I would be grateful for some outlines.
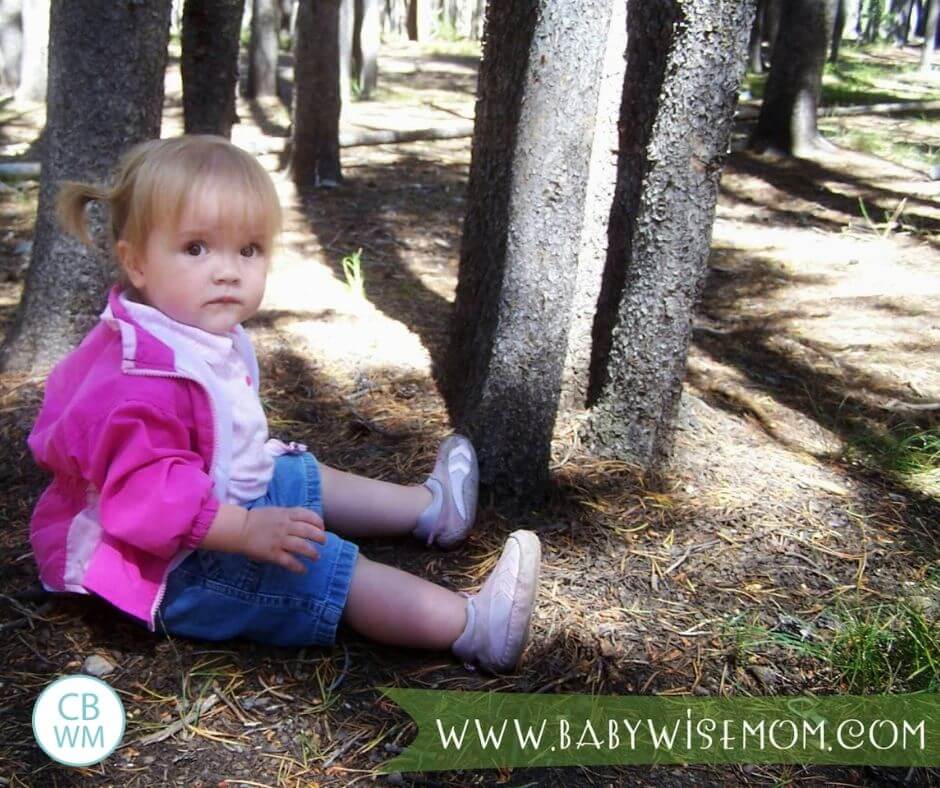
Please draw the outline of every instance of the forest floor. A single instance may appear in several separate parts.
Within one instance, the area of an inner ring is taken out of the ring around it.
[[[570,433],[557,436],[550,499],[526,515],[510,517],[498,501],[485,501],[469,543],[455,554],[431,553],[408,541],[363,544],[364,553],[454,587],[473,589],[490,569],[508,532],[522,526],[537,530],[543,542],[542,587],[529,647],[517,674],[495,678],[466,671],[448,656],[377,647],[346,632],[333,649],[276,649],[243,642],[194,642],[151,636],[91,597],[61,597],[41,605],[0,596],[1,619],[22,622],[0,638],[3,732],[0,736],[0,774],[8,785],[299,785],[404,784],[684,785],[929,783],[937,775],[905,770],[785,766],[526,769],[381,776],[375,770],[414,736],[415,727],[395,705],[381,699],[379,686],[553,693],[737,695],[900,691],[937,679],[936,652],[910,649],[911,626],[935,635],[940,586],[936,528],[940,506],[935,436],[940,395],[940,188],[913,165],[844,150],[800,163],[735,152],[723,177],[707,286],[696,320],[680,417],[676,464],[667,493],[650,491],[622,464],[586,457]],[[287,228],[262,311],[249,327],[262,357],[263,393],[273,435],[306,442],[327,464],[402,483],[423,480],[449,423],[430,370],[443,351],[455,285],[470,151],[468,139],[344,150],[345,185],[302,204],[277,167],[287,122],[283,106],[241,101],[234,141],[262,154],[289,209]],[[59,674],[76,672],[95,653],[116,666],[106,679],[120,693],[129,717],[123,745],[100,766],[70,770],[52,763],[35,747],[29,714],[37,693]],[[421,127],[473,116],[476,59],[458,44],[433,51],[408,45],[389,48],[380,60],[383,87],[375,101],[352,103],[345,123],[362,127]],[[36,586],[26,523],[44,479],[27,457],[25,439],[41,399],[43,377],[0,375],[0,478],[3,482],[0,588],[7,595]],[[21,292],[36,204],[36,186],[27,182],[0,187],[0,331],[9,324]],[[905,124],[918,120],[916,144],[931,153],[940,147],[940,112],[841,119],[850,128],[906,139]],[[26,154],[42,126],[40,111],[1,106],[0,153]],[[179,71],[170,69],[164,135],[180,129]],[[362,295],[347,284],[342,259],[361,249]],[[917,99],[938,98],[938,83],[904,73]],[[893,54],[900,74],[917,55]]]

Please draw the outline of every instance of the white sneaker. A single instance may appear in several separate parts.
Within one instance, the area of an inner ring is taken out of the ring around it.
[[[478,593],[468,598],[467,621],[464,631],[452,646],[453,653],[465,663],[476,664],[491,672],[507,672],[514,669],[527,642],[530,620],[537,592],[540,558],[540,542],[532,531],[518,530],[509,535],[500,559]]]
[[[452,549],[464,541],[475,520],[478,493],[479,473],[476,454],[470,441],[462,435],[452,435],[441,444],[432,474],[424,484],[431,491],[433,498],[432,503],[421,515],[412,533],[428,546],[435,544],[444,549]]]

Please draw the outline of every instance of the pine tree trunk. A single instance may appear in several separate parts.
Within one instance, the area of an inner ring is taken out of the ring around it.
[[[358,77],[360,99],[368,99],[377,86],[377,62],[381,31],[381,0],[356,0],[356,22],[353,41],[354,50],[353,71]]]
[[[0,355],[6,369],[37,370],[48,368],[70,350],[96,321],[114,270],[108,255],[90,250],[60,229],[54,217],[54,201],[59,184],[65,179],[107,181],[120,155],[135,143],[159,136],[162,108],[171,0],[152,0],[146,3],[116,3],[111,0],[54,0],[51,12],[46,141],[41,173],[39,202],[32,258],[17,318]]]
[[[765,4],[765,0],[758,0],[757,9],[751,31],[749,43],[748,68],[752,73],[759,74],[763,72],[762,48],[764,28],[763,19],[764,15],[763,8]]]
[[[14,92],[19,84],[20,74],[20,68],[23,50],[22,0],[0,0],[0,92],[6,94]]]
[[[277,68],[279,51],[280,7],[278,0],[253,0],[250,32],[249,55],[249,67],[247,81],[247,95],[251,98],[277,96]]]
[[[551,435],[556,415],[575,278],[595,112],[611,8],[611,0],[584,0],[563,4],[550,0],[489,4],[481,69],[453,333],[444,383],[454,424],[471,436],[479,454],[482,482],[517,497],[538,496],[547,482]]]
[[[48,53],[50,32],[50,0],[24,0],[22,7],[23,35],[23,47],[20,70],[20,83],[16,93],[16,100],[41,103],[47,100]]]
[[[830,46],[829,61],[833,63],[837,62],[846,21],[846,4],[849,0],[835,0],[835,16],[834,27]]]
[[[341,103],[346,104],[350,102],[352,91],[351,87],[353,58],[353,42],[355,7],[354,0],[341,0],[339,14],[339,25],[338,32],[340,91]]]
[[[746,49],[755,6],[747,0],[634,0],[628,6],[628,41],[627,72],[620,119],[619,176],[614,207],[621,221],[612,223],[607,288],[598,310],[599,325],[612,310],[610,341],[596,348],[592,393],[595,403],[583,434],[585,443],[597,453],[633,462],[656,477],[668,463],[674,439],[674,422],[684,375],[693,309],[704,281],[720,173],[728,147],[738,92],[746,61]]]
[[[925,0],[928,4],[925,14],[925,30],[920,62],[920,68],[921,72],[926,72],[930,71],[934,52],[936,47],[936,39],[938,31],[938,17],[940,17],[940,0]]]
[[[294,52],[294,99],[291,150],[291,173],[298,190],[305,192],[313,188],[335,186],[342,181],[339,153],[339,123],[342,103],[340,96],[339,52],[340,0],[300,0],[297,15]]]
[[[239,40],[244,4],[243,0],[186,0],[183,15],[181,71],[183,87],[184,124],[186,133],[216,134],[230,138],[232,125],[236,122],[235,93],[238,74],[238,62]]]
[[[822,75],[828,49],[829,38],[834,26],[835,0],[791,0],[784,5],[778,39],[780,46],[772,62],[758,123],[751,144],[758,150],[771,149],[781,153],[799,156],[809,154],[823,144],[817,129],[817,111],[821,93]]]
[[[563,375],[559,417],[566,420],[578,417],[587,404],[594,321],[608,254],[608,229],[617,178],[618,122],[624,85],[627,36],[625,3],[614,2],[612,11],[602,79],[600,85],[583,220],[580,235],[577,278],[572,304],[567,353]]]

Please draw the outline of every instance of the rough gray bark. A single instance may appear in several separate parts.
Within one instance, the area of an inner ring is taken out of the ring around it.
[[[238,75],[238,51],[244,0],[186,0],[183,13],[181,69],[183,89],[184,124],[186,133],[205,133],[231,137],[231,126],[236,122],[235,93]]]
[[[66,179],[105,181],[124,150],[141,141],[159,136],[163,96],[170,9],[170,0],[152,0],[146,3],[116,3],[111,0],[54,0],[51,13],[50,68],[45,145],[32,258],[17,318],[0,355],[0,362],[8,369],[38,370],[47,368],[68,352],[96,321],[113,270],[106,254],[96,253],[59,229],[54,216],[54,201],[59,184]]]
[[[342,181],[339,153],[339,123],[341,111],[339,53],[340,0],[299,0],[294,41],[294,97],[290,168],[293,180],[300,191],[305,192],[312,188],[335,186]]]
[[[579,250],[577,278],[572,304],[567,353],[563,375],[559,417],[576,416],[578,411],[586,407],[592,346],[592,331],[608,253],[607,228],[612,207],[617,178],[618,122],[623,91],[626,63],[626,3],[614,2],[606,48],[603,75],[600,83],[596,117]]]
[[[809,154],[823,144],[817,128],[817,114],[822,82],[822,74],[828,50],[829,38],[834,26],[835,0],[789,0],[783,7],[778,41],[781,45],[772,61],[760,115],[751,143],[758,150],[771,149],[781,153],[799,156]]]
[[[48,52],[50,29],[50,0],[26,0],[22,7],[23,35],[23,47],[20,71],[20,82],[16,94],[17,100],[42,103],[47,99]]]
[[[926,17],[924,39],[920,62],[920,70],[925,73],[931,69],[932,58],[936,47],[936,40],[938,29],[938,17],[940,17],[940,0],[926,0],[929,4],[925,16]]]
[[[693,309],[704,279],[721,168],[727,152],[754,8],[751,0],[641,0],[628,4],[628,48],[627,73],[620,119],[619,177],[614,209],[621,219],[611,223],[611,249],[620,259],[609,258],[607,290],[598,311],[598,327],[604,327],[603,312],[615,307],[608,351],[599,342],[595,359],[594,405],[581,437],[594,452],[634,462],[655,478],[668,463],[673,443],[675,418],[684,375]],[[610,287],[610,280],[622,280],[622,288]]]
[[[279,50],[278,38],[281,24],[279,0],[253,0],[250,31],[247,84],[247,94],[249,98],[277,96],[277,66]]]
[[[563,4],[550,0],[526,0],[522,2],[489,4],[480,75],[472,156],[452,338],[443,382],[454,424],[471,436],[479,454],[482,482],[516,496],[538,496],[547,481],[551,437],[558,402],[576,268],[597,97],[612,0],[582,0]]]
[[[377,61],[381,35],[381,0],[356,0],[356,20],[353,44],[353,71],[358,77],[360,99],[368,99],[376,88],[378,71]]]

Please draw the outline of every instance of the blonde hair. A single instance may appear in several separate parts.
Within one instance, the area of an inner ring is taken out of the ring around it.
[[[58,216],[65,230],[89,245],[94,245],[88,232],[85,210],[90,201],[104,202],[110,207],[112,245],[122,239],[142,248],[154,228],[168,222],[178,227],[184,209],[195,192],[209,183],[223,194],[228,205],[225,214],[236,227],[252,227],[270,247],[281,230],[282,214],[277,194],[269,175],[254,157],[217,135],[186,135],[180,137],[149,141],[136,145],[121,158],[113,187],[70,181],[62,182],[57,199]]]

